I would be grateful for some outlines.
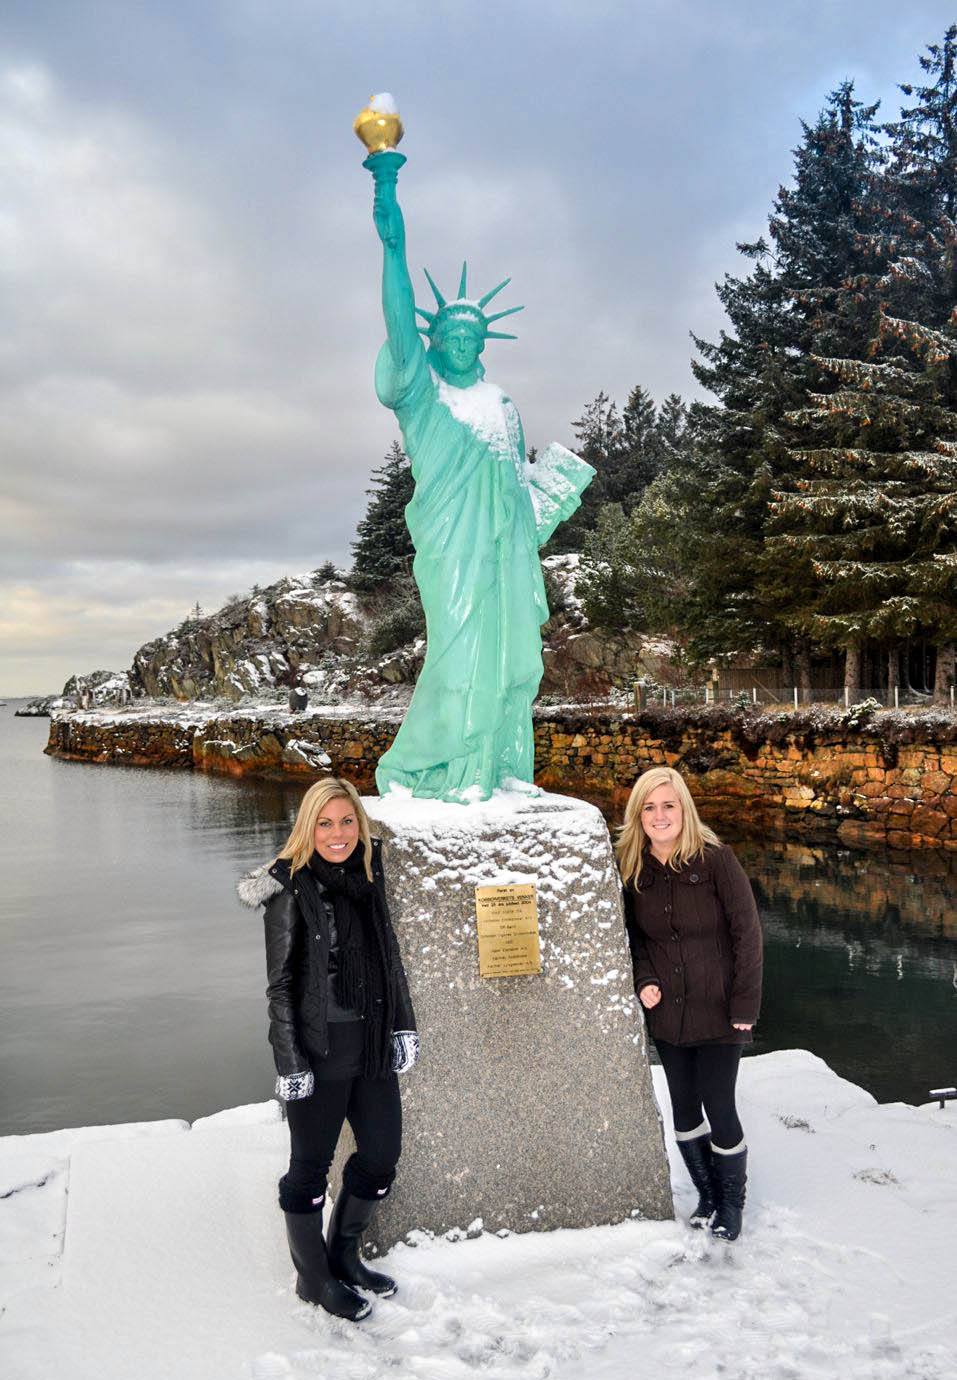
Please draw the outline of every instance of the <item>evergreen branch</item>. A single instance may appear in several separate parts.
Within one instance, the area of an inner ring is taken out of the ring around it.
[[[957,339],[946,335],[940,331],[913,321],[892,317],[882,312],[878,328],[878,338],[882,341],[889,337],[903,340],[929,364],[940,363],[957,356]]]
[[[812,354],[811,358],[816,364],[834,374],[843,381],[855,384],[864,390],[890,383],[909,385],[916,376],[913,368],[905,368],[889,362],[880,364],[845,358],[829,358]]]

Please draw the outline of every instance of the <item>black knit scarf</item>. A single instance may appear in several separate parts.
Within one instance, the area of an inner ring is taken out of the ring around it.
[[[379,889],[366,875],[364,843],[360,839],[353,853],[341,864],[329,863],[315,851],[309,861],[310,870],[321,884],[332,903],[338,937],[338,966],[335,978],[336,998],[342,1007],[359,1011],[364,1021],[364,1071],[367,1076],[383,1076],[391,1066],[391,1039],[395,1010],[395,985],[392,979],[387,928],[389,921]]]

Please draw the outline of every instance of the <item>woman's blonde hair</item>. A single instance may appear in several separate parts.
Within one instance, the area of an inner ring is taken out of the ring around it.
[[[640,875],[646,838],[641,822],[642,810],[649,795],[663,785],[671,785],[682,808],[682,829],[675,849],[669,859],[669,865],[676,870],[684,863],[703,855],[706,844],[718,844],[720,840],[713,830],[702,822],[685,781],[677,771],[669,767],[655,767],[648,770],[639,777],[632,790],[625,809],[624,821],[619,830],[615,847],[622,881],[626,885]]]
[[[341,778],[329,777],[316,782],[308,789],[302,800],[291,832],[275,860],[289,860],[293,874],[305,866],[315,850],[315,832],[318,819],[330,801],[339,798],[347,799],[352,803],[359,828],[359,836],[364,846],[364,865],[368,879],[372,881],[371,854],[371,838],[368,818],[357,792],[351,783]]]

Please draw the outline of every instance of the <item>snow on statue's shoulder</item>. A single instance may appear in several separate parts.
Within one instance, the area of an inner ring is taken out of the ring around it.
[[[511,456],[513,445],[509,413],[513,406],[501,388],[485,380],[480,380],[465,388],[455,387],[434,374],[439,400],[457,420],[465,425],[482,441],[503,458]]]
[[[591,465],[557,442],[552,442],[532,462],[526,461],[525,470],[534,512],[539,544],[543,545],[553,533],[556,527],[578,508],[582,493],[596,473]]]

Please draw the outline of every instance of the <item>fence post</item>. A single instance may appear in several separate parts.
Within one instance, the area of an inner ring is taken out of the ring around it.
[[[844,688],[844,702],[845,708],[849,708],[849,689],[846,685]]]
[[[794,708],[797,709],[799,705],[798,691],[798,687],[794,686],[793,693]]]
[[[899,708],[899,688],[896,684],[894,687],[894,705],[895,709]]]
[[[955,687],[951,684],[950,691],[950,700],[951,708],[954,709],[955,705]]]
[[[758,700],[758,696],[757,687],[752,686],[752,703],[757,704]]]

